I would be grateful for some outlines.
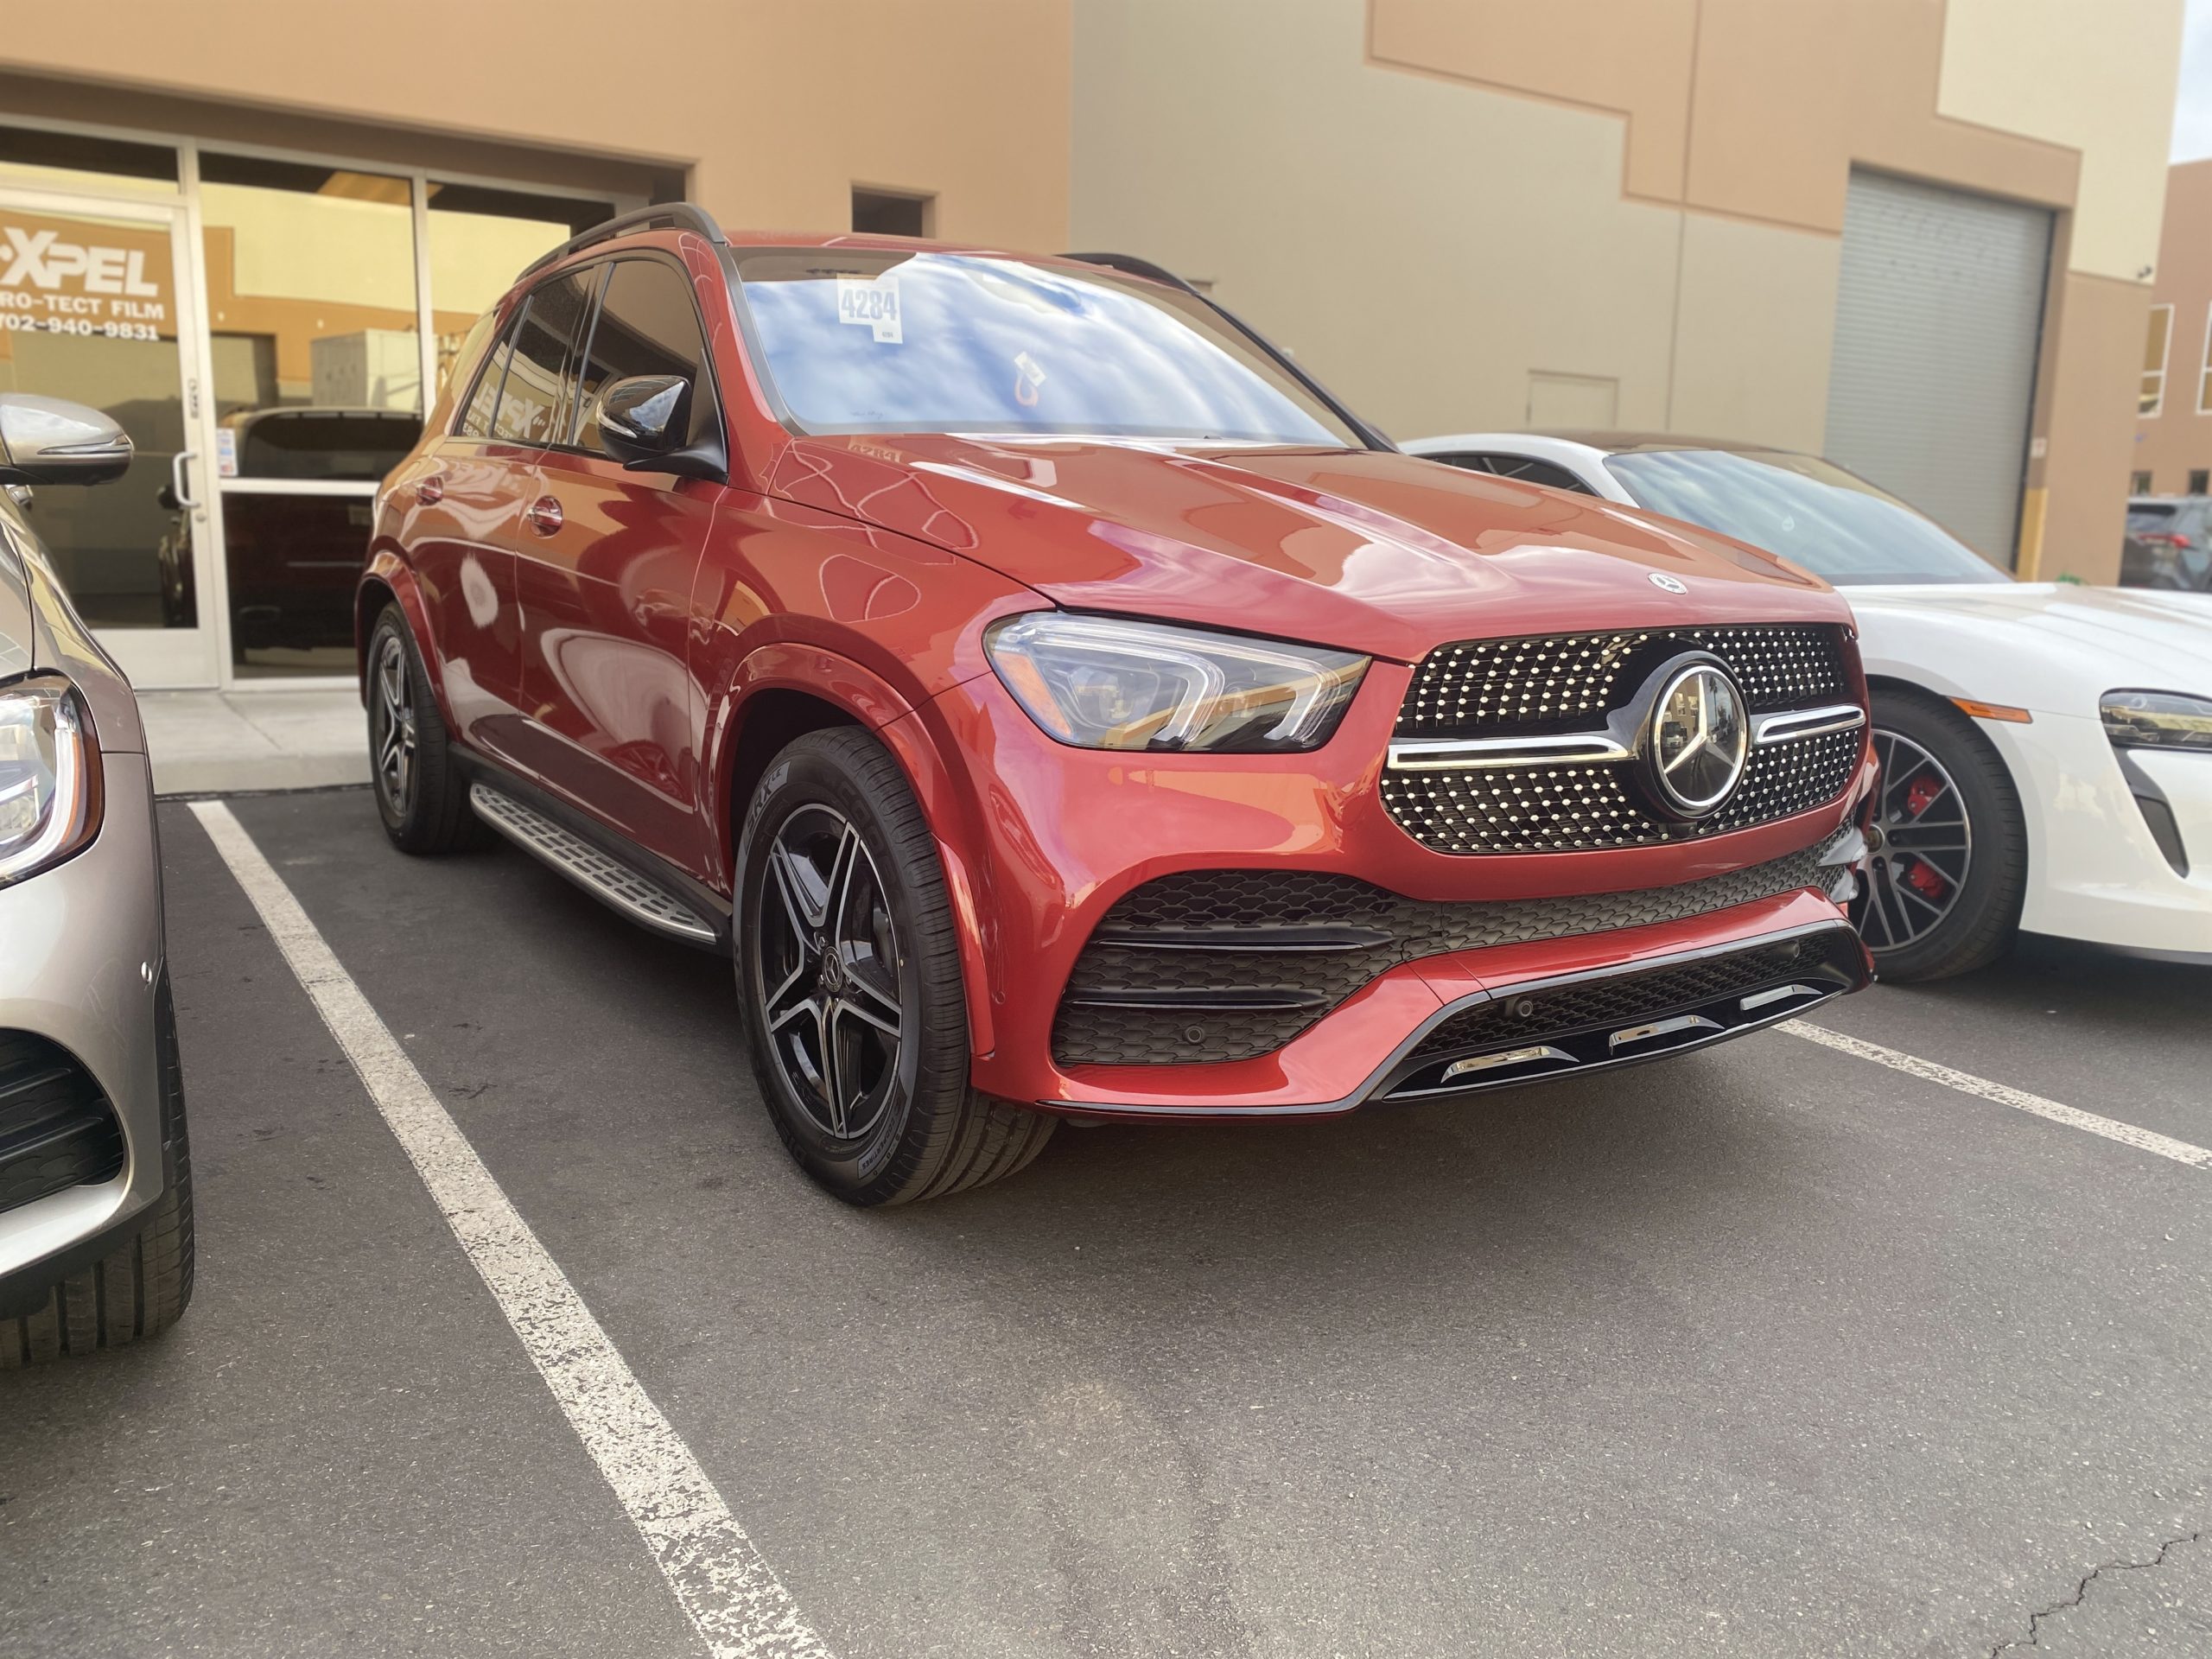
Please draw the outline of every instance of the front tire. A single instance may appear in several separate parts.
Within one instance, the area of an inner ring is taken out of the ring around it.
[[[1872,696],[1873,742],[1881,769],[1876,824],[1880,838],[1870,869],[1870,889],[1861,930],[1883,977],[1899,982],[1942,979],[1980,969],[2009,953],[2016,936],[2027,877],[2027,839],[2019,800],[2002,758],[1962,713],[1935,696],[1914,690],[1884,689]]]
[[[735,957],[740,999],[756,1076],[778,1133],[803,1169],[835,1196],[856,1205],[893,1205],[949,1194],[1006,1177],[1028,1165],[1051,1137],[1058,1119],[976,1093],[969,1084],[968,1026],[956,930],[932,836],[898,766],[878,741],[855,728],[804,734],[770,763],[747,810],[739,854]]]
[[[157,1336],[176,1322],[190,1302],[194,1271],[194,1234],[188,1154],[180,1142],[176,1179],[145,1213],[145,1219],[108,1253],[50,1285],[38,1304],[13,1317],[0,1317],[0,1371],[130,1344]]]

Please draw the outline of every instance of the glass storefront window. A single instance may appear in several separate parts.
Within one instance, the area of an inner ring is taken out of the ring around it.
[[[410,180],[404,178],[209,152],[201,157],[201,202],[218,415],[279,407],[316,406],[415,410],[423,407]]]
[[[175,197],[179,190],[178,153],[174,147],[0,125],[0,186],[13,184],[43,189],[95,190],[105,194]]]

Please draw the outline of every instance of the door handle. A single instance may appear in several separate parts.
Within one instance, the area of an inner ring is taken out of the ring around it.
[[[442,499],[444,490],[441,476],[434,474],[422,480],[417,486],[417,498],[420,504],[425,505],[435,505]]]
[[[186,480],[186,462],[198,459],[198,452],[188,450],[176,451],[172,457],[172,493],[180,508],[196,511],[200,504],[189,495]]]
[[[552,536],[562,528],[565,518],[558,499],[548,495],[539,497],[527,510],[524,516],[532,530],[543,536]]]

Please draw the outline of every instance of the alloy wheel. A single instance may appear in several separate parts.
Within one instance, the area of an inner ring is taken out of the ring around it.
[[[404,644],[396,633],[387,633],[383,639],[376,660],[372,708],[372,743],[378,787],[391,813],[403,817],[411,804],[415,777],[417,726]]]
[[[1864,929],[1868,945],[1878,954],[1904,949],[1929,936],[1951,915],[1964,889],[1973,859],[1972,826],[1965,802],[1951,774],[1929,749],[1899,733],[1878,729],[1873,738],[1881,778],[1875,824],[1878,832]]]
[[[822,1131],[839,1141],[861,1139],[873,1130],[894,1096],[900,1071],[906,1024],[896,931],[876,864],[854,823],[830,806],[809,803],[789,814],[770,842],[760,902],[758,995],[762,1024],[779,1068],[795,1100]]]

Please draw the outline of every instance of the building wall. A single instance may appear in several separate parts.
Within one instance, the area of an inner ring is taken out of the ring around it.
[[[1817,448],[1821,444],[1846,186],[1853,163],[2051,207],[2060,216],[2035,428],[2049,455],[2030,462],[2019,569],[2108,581],[2116,572],[2123,477],[2113,462],[2132,429],[2137,348],[2112,358],[2107,348],[2145,309],[2160,203],[2145,183],[2163,164],[2181,0],[1077,0],[1075,21],[1073,227],[1079,245],[1122,246],[1214,282],[1218,297],[1286,340],[1353,404],[1399,435],[1530,423],[1564,374],[1615,388],[1616,423]]]
[[[2163,399],[2158,415],[2138,419],[2127,471],[2151,473],[2152,490],[2164,494],[2184,491],[2191,471],[2212,469],[2212,387],[2205,384],[2207,364],[2212,360],[2212,159],[2177,165],[2168,170],[2164,228],[2151,303],[2173,307],[2164,358]],[[2133,358],[2143,356],[2139,332]]]
[[[535,0],[526,10],[478,19],[443,0],[381,0],[371,8],[300,5],[294,0],[231,0],[216,9],[154,0],[111,0],[91,27],[71,8],[13,7],[0,40],[0,67],[24,77],[0,85],[0,109],[103,124],[170,123],[170,130],[304,149],[311,134],[339,153],[595,190],[626,190],[648,174],[669,174],[729,226],[817,230],[845,228],[855,182],[934,194],[939,235],[1047,248],[1066,245],[1070,15],[1065,0],[839,0],[834,4],[777,4],[774,0],[669,0],[623,16],[585,0]]]

